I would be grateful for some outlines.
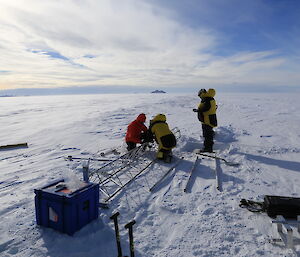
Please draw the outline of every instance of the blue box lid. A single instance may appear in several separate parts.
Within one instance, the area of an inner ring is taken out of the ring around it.
[[[42,191],[47,193],[54,194],[62,196],[70,197],[78,192],[83,191],[83,190],[92,186],[95,185],[95,184],[88,182],[89,183],[82,181],[80,183],[71,189],[69,188],[68,187],[64,179],[60,179],[62,180],[58,180],[38,190],[38,191]]]

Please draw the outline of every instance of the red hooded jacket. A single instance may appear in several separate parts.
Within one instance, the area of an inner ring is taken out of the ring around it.
[[[141,143],[141,133],[147,131],[147,127],[143,124],[146,120],[146,115],[142,113],[143,114],[139,114],[137,118],[132,122],[128,125],[127,131],[125,139],[126,142]]]

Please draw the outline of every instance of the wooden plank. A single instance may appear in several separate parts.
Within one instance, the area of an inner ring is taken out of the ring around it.
[[[18,143],[20,144],[16,144],[6,145],[0,146],[0,149],[7,149],[23,147],[24,148],[28,148],[28,144],[26,143]]]
[[[281,239],[284,243],[287,248],[292,248],[294,247],[293,240],[293,231],[292,229],[286,221],[282,215],[277,215],[276,219],[277,227],[278,234],[280,235]],[[286,236],[283,231],[283,227],[286,229],[287,233]]]
[[[198,160],[200,163],[200,160],[197,155],[196,159],[193,164],[189,172],[189,175],[184,188],[184,192],[187,192],[189,184],[190,184],[191,179],[193,175],[194,170],[197,165]]]
[[[220,160],[219,159],[215,159],[215,163],[216,165],[215,169],[216,183],[216,188],[221,192],[223,191],[222,184],[222,171],[220,163]]]

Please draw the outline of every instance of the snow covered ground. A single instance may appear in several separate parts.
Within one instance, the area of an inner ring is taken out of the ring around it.
[[[202,147],[201,126],[192,110],[198,106],[199,98],[195,95],[156,94],[60,96],[26,97],[9,97],[0,99],[0,145],[28,142],[29,148],[0,151],[0,255],[4,257],[20,256],[25,257],[97,257],[116,257],[117,253],[113,223],[109,218],[116,210],[120,212],[119,220],[123,255],[129,255],[128,231],[124,229],[124,225],[133,219],[137,220],[134,226],[135,255],[139,257],[246,256],[297,256],[300,252],[300,245],[297,243],[294,250],[284,248],[279,244],[275,245],[268,242],[271,237],[277,237],[270,218],[265,214],[252,213],[238,206],[241,197],[261,201],[264,195],[300,196],[300,108],[299,95],[285,94],[233,94],[217,93],[219,127],[216,130],[216,141],[214,147],[220,155],[230,161],[242,163],[239,167],[228,166],[221,162],[222,180],[222,191],[217,190],[214,173],[215,161],[208,158],[201,158],[196,168],[187,192],[183,191],[188,176],[188,172],[196,158],[192,151]],[[122,145],[127,126],[141,111],[147,115],[147,126],[150,118],[159,113],[164,113],[171,128],[178,127],[182,133],[173,155],[179,157],[184,156],[184,160],[176,168],[152,193],[149,189],[171,164],[155,163],[134,182],[128,185],[110,204],[110,209],[100,209],[100,217],[77,232],[72,237],[49,229],[37,226],[35,221],[34,190],[62,177],[69,180],[82,177],[80,169],[81,162],[66,162],[63,157],[69,155],[86,157],[108,148]],[[298,239],[300,234],[294,233]]]

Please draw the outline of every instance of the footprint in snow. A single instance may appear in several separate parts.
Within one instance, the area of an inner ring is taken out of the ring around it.
[[[214,208],[209,208],[203,211],[203,215],[210,215],[214,213],[215,212]]]

